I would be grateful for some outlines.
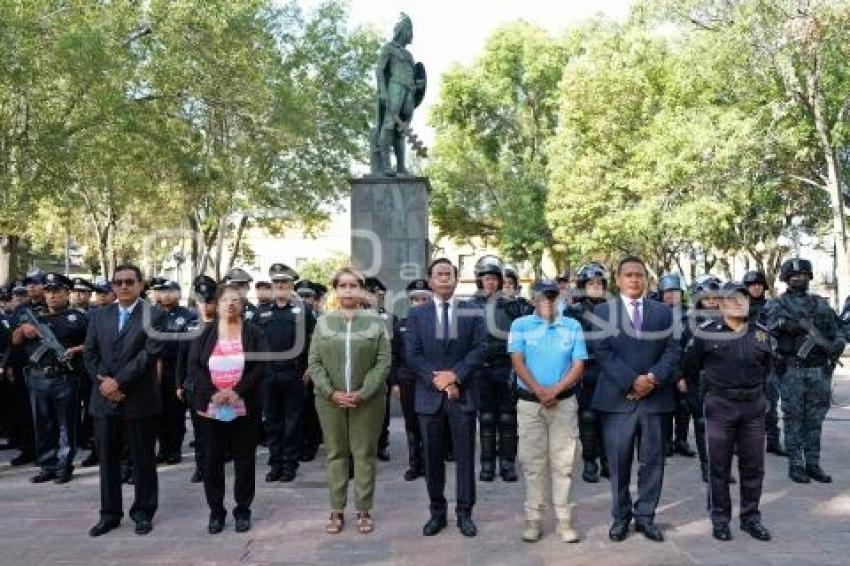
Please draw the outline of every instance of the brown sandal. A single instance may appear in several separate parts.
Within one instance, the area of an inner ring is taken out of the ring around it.
[[[343,530],[344,524],[344,517],[342,512],[331,512],[330,518],[325,530],[327,534],[333,534],[331,535],[339,534]]]
[[[360,534],[368,534],[374,531],[374,523],[369,512],[357,512],[357,529]]]

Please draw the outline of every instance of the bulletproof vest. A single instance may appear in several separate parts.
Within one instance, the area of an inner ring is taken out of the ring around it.
[[[767,323],[767,308],[766,310],[767,301],[763,298],[758,299],[751,299],[748,318],[750,322],[755,322],[764,325]]]
[[[492,366],[510,365],[510,356],[507,350],[507,337],[512,322],[521,315],[521,305],[516,300],[500,295],[490,299],[482,294],[478,294],[471,300],[472,304],[481,309],[483,323],[487,329],[485,363]]]
[[[810,321],[824,339],[831,342],[837,338],[839,329],[836,320],[835,313],[826,301],[817,295],[807,293],[803,295],[784,293],[779,299],[779,305],[790,318],[797,321],[804,320]],[[787,349],[791,345],[791,354],[799,352],[809,337],[808,331],[803,330],[796,336],[779,336],[780,352],[788,354]],[[830,359],[829,352],[820,346],[815,346],[805,360],[811,363],[826,362]],[[793,340],[792,347],[789,338]]]

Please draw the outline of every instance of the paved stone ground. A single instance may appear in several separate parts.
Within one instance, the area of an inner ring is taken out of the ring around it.
[[[551,521],[545,539],[531,546],[518,540],[522,519],[522,484],[480,484],[475,516],[480,532],[476,539],[463,539],[453,524],[436,538],[421,537],[421,527],[428,515],[424,481],[406,482],[401,478],[406,455],[400,418],[393,419],[392,461],[380,465],[375,514],[376,532],[369,536],[360,535],[351,527],[335,538],[322,531],[327,517],[327,500],[322,459],[303,465],[296,483],[264,484],[265,465],[259,465],[253,530],[245,534],[234,533],[230,517],[223,535],[206,535],[207,512],[201,486],[188,483],[193,466],[190,457],[180,465],[160,468],[160,506],[151,536],[139,537],[132,533],[132,523],[126,518],[119,529],[97,540],[87,537],[87,529],[96,521],[99,497],[96,469],[80,470],[75,481],[63,486],[29,484],[28,478],[34,470],[9,467],[10,452],[0,452],[0,564],[215,564],[253,563],[264,564],[523,564],[850,564],[850,371],[841,370],[836,381],[836,404],[825,427],[823,466],[835,476],[833,485],[796,485],[787,480],[785,460],[768,454],[766,483],[762,504],[764,519],[776,538],[772,543],[759,543],[733,528],[734,541],[725,544],[713,540],[705,513],[705,485],[699,480],[697,461],[676,456],[668,461],[667,476],[657,519],[668,537],[664,544],[656,544],[634,535],[619,545],[607,540],[610,498],[607,483],[577,485],[577,526],[584,538],[580,544],[565,545],[551,535]],[[125,487],[125,504],[128,509],[131,490]],[[262,452],[257,463],[266,462]]]

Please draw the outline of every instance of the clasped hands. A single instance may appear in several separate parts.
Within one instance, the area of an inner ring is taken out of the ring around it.
[[[632,384],[632,388],[626,396],[630,401],[637,401],[642,399],[649,395],[656,387],[656,383],[651,374],[640,374]]]
[[[358,392],[347,393],[340,391],[334,391],[331,396],[331,401],[341,408],[350,409],[355,409],[362,403],[363,399],[362,395]]]
[[[239,395],[231,389],[224,389],[216,392],[212,395],[210,400],[212,404],[216,406],[229,405],[234,405],[239,399]]]
[[[120,390],[120,386],[117,380],[110,376],[99,375],[97,376],[100,381],[99,390],[102,395],[110,401],[114,403],[121,403],[126,399],[126,395]]]
[[[454,371],[448,370],[444,370],[442,371],[434,371],[432,383],[439,391],[446,393],[449,400],[457,400],[460,396],[460,391],[457,382],[457,377]]]

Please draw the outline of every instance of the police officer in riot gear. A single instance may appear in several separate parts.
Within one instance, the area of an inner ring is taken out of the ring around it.
[[[766,394],[768,401],[768,409],[765,416],[766,428],[766,439],[767,452],[780,456],[788,456],[781,444],[778,416],[779,388],[778,379],[773,369],[768,378],[766,386]],[[756,322],[764,326],[767,326],[767,303],[766,292],[768,288],[768,283],[765,274],[760,271],[748,271],[742,279],[742,284],[746,286],[750,297],[750,306],[749,317],[751,322]]]
[[[487,331],[485,360],[480,372],[479,386],[480,396],[479,418],[480,428],[480,453],[481,463],[479,479],[486,482],[494,481],[496,471],[496,457],[499,456],[499,473],[503,481],[514,482],[518,480],[515,464],[518,438],[517,433],[516,393],[515,378],[512,372],[510,357],[507,351],[507,339],[511,324],[515,319],[530,313],[524,309],[522,303],[507,297],[501,292],[503,281],[503,263],[496,256],[486,255],[479,259],[475,266],[476,283],[478,290],[471,304],[481,309]]]
[[[767,317],[770,333],[775,339],[776,365],[782,403],[785,442],[789,460],[789,477],[796,483],[808,483],[812,480],[829,484],[833,479],[820,467],[821,439],[822,425],[830,406],[832,371],[845,346],[841,320],[824,298],[809,292],[809,284],[813,276],[811,261],[794,257],[784,262],[780,270],[780,280],[787,284],[787,291],[769,304]]]
[[[87,327],[87,318],[82,312],[68,308],[68,296],[72,281],[60,273],[48,273],[43,275],[41,284],[46,295],[43,311],[39,314],[30,309],[26,310],[12,336],[13,343],[24,348],[26,359],[26,377],[34,416],[37,462],[41,469],[31,480],[34,484],[54,480],[57,484],[71,481],[77,440],[78,402],[78,385],[82,375],[82,359]]]
[[[689,317],[689,327],[694,334],[698,328],[712,323],[720,318],[720,296],[721,280],[715,276],[707,274],[696,279],[691,291],[693,309]],[[707,448],[705,438],[705,420],[703,412],[704,393],[701,379],[699,374],[687,382],[687,400],[694,423],[694,435],[700,461],[701,473],[704,482],[708,482],[709,476]]]
[[[599,368],[591,353],[585,361],[577,400],[579,408],[579,431],[584,465],[582,477],[586,482],[597,483],[600,476],[609,477],[608,464],[604,449],[600,415],[591,406],[599,372]],[[597,305],[605,302],[608,285],[608,275],[604,266],[596,262],[581,266],[576,275],[576,291],[573,295],[571,304],[566,307],[563,314],[577,320],[580,324],[584,332],[591,332],[593,325],[590,316]]]
[[[710,469],[708,503],[714,538],[724,541],[732,539],[729,523],[731,519],[732,505],[729,492],[729,480],[733,454],[737,448],[741,486],[740,527],[757,540],[770,541],[770,533],[761,523],[759,504],[764,476],[765,411],[767,404],[765,385],[770,372],[772,356],[767,328],[749,319],[749,294],[744,284],[729,282],[722,287],[721,309],[722,317],[705,321],[689,342],[684,358],[683,373],[691,383],[700,378],[704,396],[704,410]]]
[[[675,392],[676,406],[673,416],[673,426],[670,430],[673,439],[668,445],[668,456],[679,454],[686,457],[692,458],[697,455],[688,443],[688,433],[691,417],[691,409],[688,402],[687,385],[684,378],[679,378]],[[682,349],[686,346],[690,336],[688,325],[688,314],[684,304],[684,295],[686,287],[681,275],[676,273],[670,273],[662,276],[658,283],[658,300],[665,303],[672,309],[681,325],[675,330],[679,333]]]

